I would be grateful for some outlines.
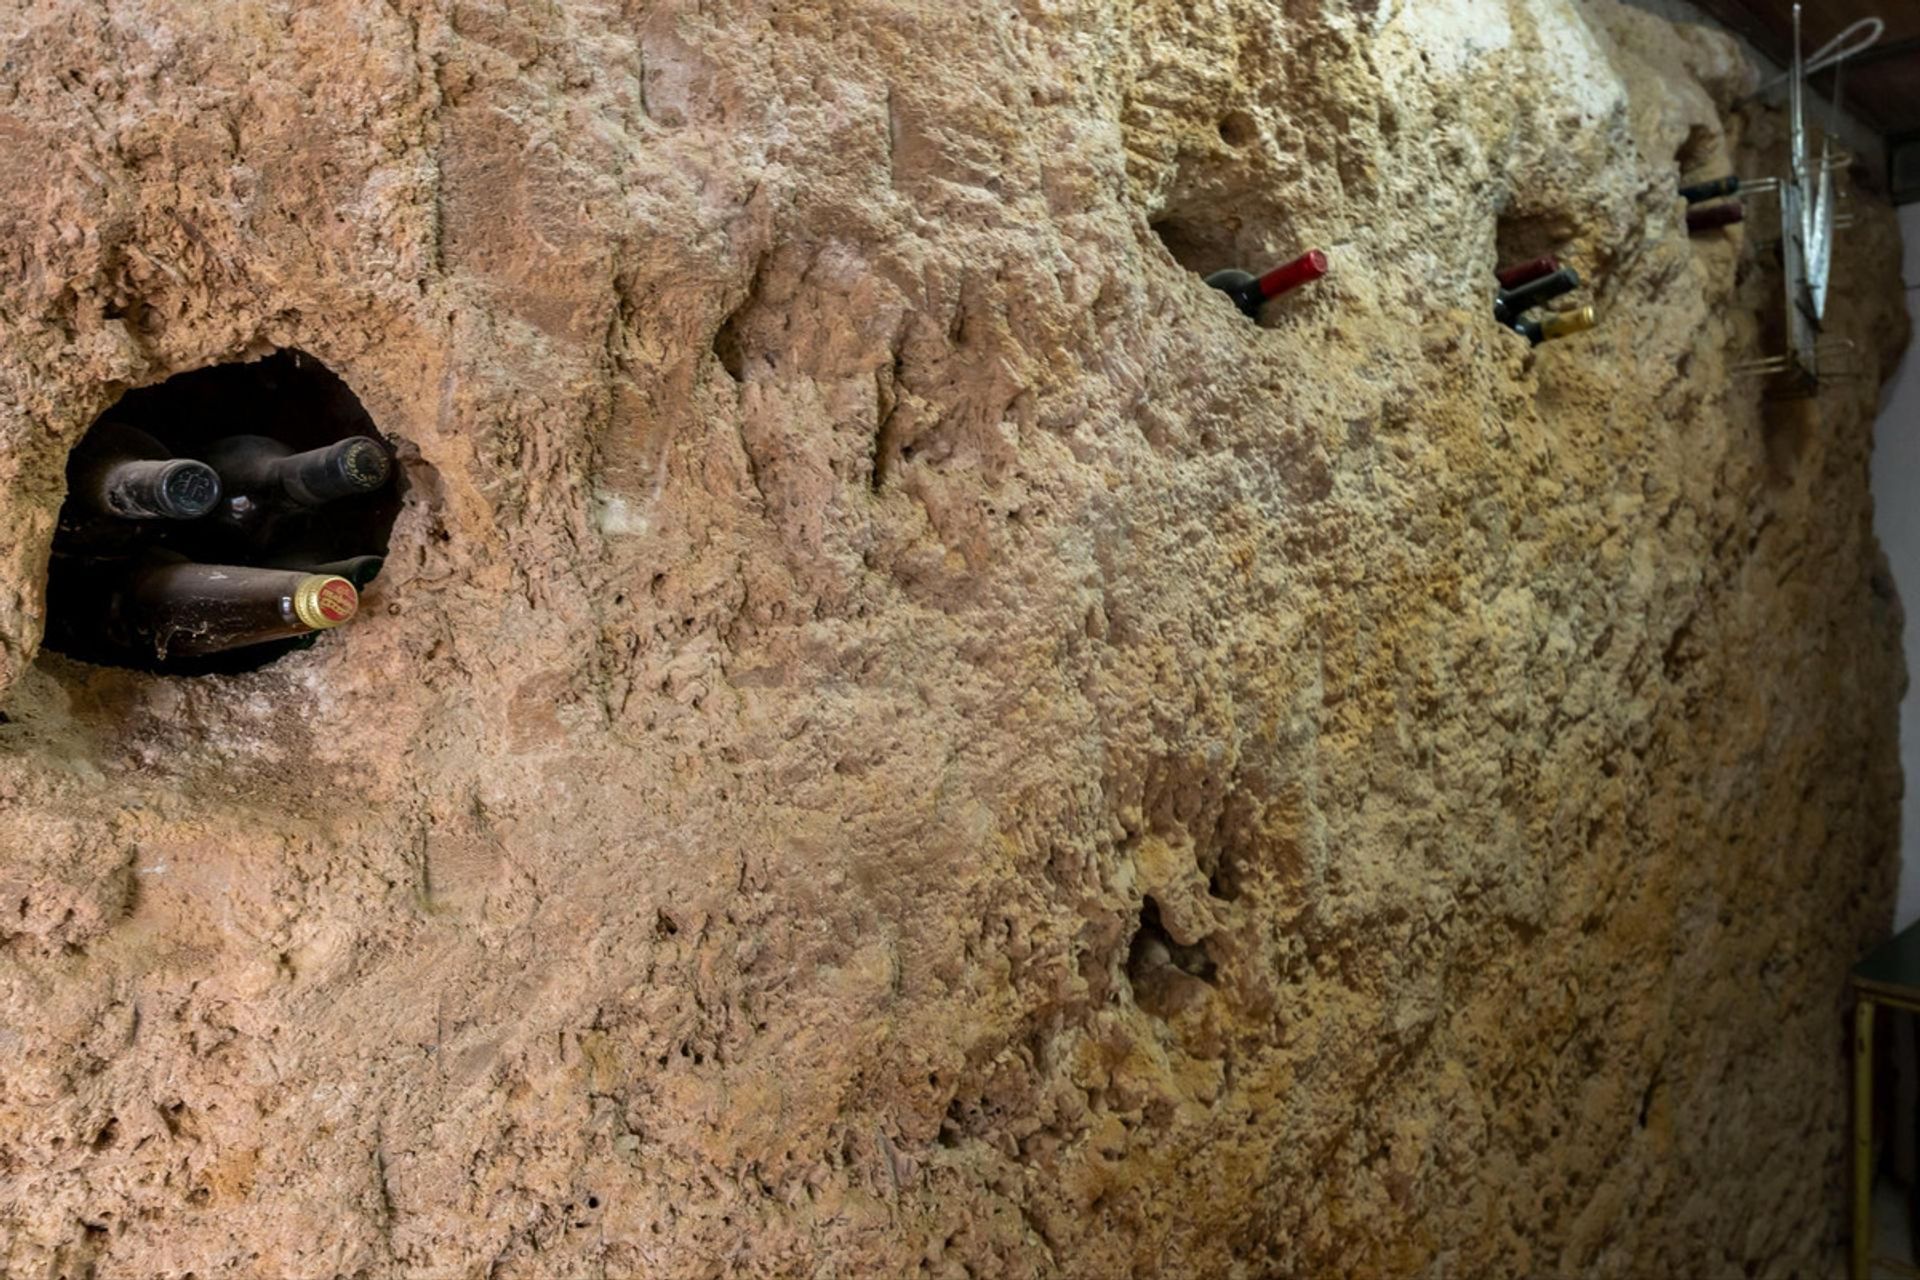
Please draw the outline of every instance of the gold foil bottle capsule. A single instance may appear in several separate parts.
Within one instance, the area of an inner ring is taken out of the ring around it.
[[[316,630],[337,626],[351,619],[357,610],[358,596],[351,582],[342,577],[331,575],[310,575],[300,579],[293,596],[294,611],[299,621]]]
[[[1543,342],[1572,335],[1592,328],[1596,325],[1595,309],[1589,305],[1574,310],[1555,314],[1544,319],[1522,321],[1514,326],[1517,331],[1525,335],[1536,346]]]

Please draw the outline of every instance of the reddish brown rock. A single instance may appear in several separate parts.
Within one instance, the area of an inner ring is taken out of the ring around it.
[[[1758,224],[1689,240],[1674,189],[1681,170],[1760,165],[1779,134],[1727,42],[1597,0],[1069,5],[153,3],[108,9],[55,0],[0,28],[0,280],[0,1031],[0,1272],[25,1276],[1279,1277],[1813,1274],[1840,1234],[1845,967],[1886,927],[1894,872],[1899,612],[1871,537],[1866,483],[1873,379],[1773,406],[1727,368],[1756,347],[1776,288]],[[65,451],[126,388],[277,348],[304,350],[345,378],[401,453],[408,499],[360,619],[255,674],[172,680],[35,655]],[[1551,252],[1582,272],[1601,327],[1536,350],[1489,318],[1495,262]],[[1884,369],[1901,339],[1891,216],[1862,196],[1835,327]],[[1334,269],[1251,324],[1196,273],[1278,262],[1319,245]]]

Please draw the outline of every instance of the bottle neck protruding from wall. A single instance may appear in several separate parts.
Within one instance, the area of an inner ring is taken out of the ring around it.
[[[1589,304],[1575,310],[1559,313],[1540,320],[1522,320],[1514,325],[1515,329],[1527,337],[1533,345],[1570,336],[1593,328],[1596,323],[1595,309]]]
[[[69,467],[70,492],[93,514],[124,520],[191,520],[206,514],[217,504],[221,491],[217,474],[204,463],[175,457],[151,435],[126,425],[110,422],[95,430],[75,453]]]
[[[218,441],[207,450],[207,460],[219,474],[224,489],[230,496],[247,495],[259,503],[283,500],[302,507],[319,506],[331,501],[372,493],[386,484],[392,468],[386,449],[371,437],[357,436],[296,454],[279,441],[259,436],[237,436]]]
[[[1735,174],[1684,186],[1679,189],[1679,195],[1690,204],[1717,199],[1738,194],[1742,185],[1741,179]]]
[[[1690,233],[1697,233],[1719,229],[1742,222],[1744,218],[1744,206],[1737,200],[1724,203],[1689,209],[1686,216],[1686,224]]]
[[[1496,272],[1496,278],[1502,290],[1512,290],[1558,271],[1560,267],[1558,259],[1551,255],[1545,255],[1537,258],[1500,268]]]
[[[1249,317],[1257,319],[1265,302],[1327,275],[1330,261],[1324,251],[1316,249],[1258,276],[1236,269],[1218,271],[1206,277],[1206,283],[1228,294],[1240,310]]]
[[[1570,292],[1580,286],[1580,278],[1572,268],[1560,268],[1550,274],[1539,277],[1515,288],[1501,291],[1495,298],[1495,317],[1503,323],[1512,324],[1527,310]]]

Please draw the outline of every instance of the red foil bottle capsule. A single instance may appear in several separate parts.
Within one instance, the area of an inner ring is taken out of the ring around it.
[[[1744,207],[1739,201],[1731,201],[1721,204],[1716,204],[1688,210],[1685,222],[1690,233],[1697,233],[1721,228],[1744,221]]]
[[[1324,276],[1329,268],[1327,256],[1322,250],[1310,250],[1298,258],[1266,273],[1258,278],[1257,283],[1262,299],[1270,299]]]
[[[1501,268],[1495,273],[1502,290],[1511,290],[1537,279],[1550,275],[1559,270],[1560,265],[1556,257],[1549,255]]]
[[[1209,274],[1205,279],[1205,283],[1226,293],[1246,316],[1257,320],[1263,305],[1267,300],[1325,275],[1329,267],[1325,252],[1314,250],[1257,278],[1240,269],[1226,269]]]

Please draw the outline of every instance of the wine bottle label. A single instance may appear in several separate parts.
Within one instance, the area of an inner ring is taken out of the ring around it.
[[[357,611],[358,595],[351,583],[337,576],[309,575],[301,580],[296,587],[293,599],[294,612],[302,623],[316,630],[337,626],[351,619]]]

